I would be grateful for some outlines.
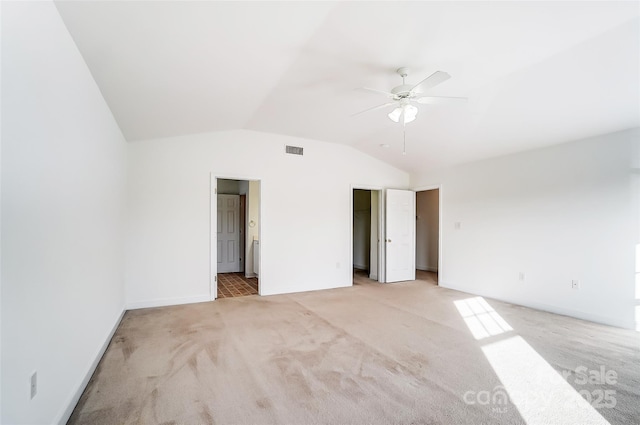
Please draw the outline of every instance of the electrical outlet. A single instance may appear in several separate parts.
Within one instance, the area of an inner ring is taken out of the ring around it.
[[[459,230],[461,229],[461,222],[455,222],[454,225],[454,229]]]
[[[37,393],[37,371],[35,371],[31,374],[30,381],[30,398],[33,399]]]
[[[519,279],[520,281],[524,281],[525,280],[525,276],[524,272],[520,272],[519,275]]]
[[[575,279],[571,281],[571,288],[576,290],[580,288],[580,284],[579,280]]]

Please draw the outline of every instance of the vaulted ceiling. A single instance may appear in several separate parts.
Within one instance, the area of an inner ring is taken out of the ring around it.
[[[409,172],[486,158],[633,127],[640,125],[640,30],[638,2],[252,2],[57,1],[59,11],[124,134],[131,141],[231,129],[249,129],[350,145]],[[403,65],[412,68],[407,83],[416,83],[437,70],[446,71],[453,77],[428,92],[432,95],[469,97],[468,103],[460,105],[420,105],[417,119],[406,126],[407,155],[402,155],[403,127],[386,117],[392,107],[354,116],[356,112],[388,101],[384,96],[355,90],[364,86],[387,91],[402,82],[394,70]]]

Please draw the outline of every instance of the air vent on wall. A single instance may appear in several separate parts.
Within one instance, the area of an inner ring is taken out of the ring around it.
[[[289,154],[298,155],[302,156],[303,154],[303,148],[301,147],[291,146],[287,145],[286,148],[286,153]]]

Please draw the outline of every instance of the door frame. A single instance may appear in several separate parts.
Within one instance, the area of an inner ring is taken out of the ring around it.
[[[258,289],[259,295],[262,295],[262,286],[264,279],[262,254],[264,246],[262,237],[263,231],[263,206],[264,204],[262,195],[264,182],[262,178],[257,176],[241,175],[237,175],[225,173],[210,172],[210,186],[209,190],[210,202],[210,212],[209,221],[210,225],[209,244],[210,249],[209,258],[209,287],[210,301],[217,299],[217,200],[217,179],[221,179],[251,181],[256,181],[260,182],[259,193],[259,207],[258,211],[259,223],[258,237],[260,241],[260,248],[259,265],[260,275]]]
[[[354,211],[353,194],[354,190],[361,190],[378,191],[378,278],[377,282],[386,283],[386,267],[385,263],[386,259],[386,244],[382,243],[385,235],[385,217],[384,210],[385,192],[383,187],[358,184],[352,184],[350,188],[349,198],[350,200],[350,216],[349,220],[350,226],[350,273],[353,273],[353,264],[354,260],[353,255],[353,215]],[[353,287],[353,278],[350,283]]]
[[[437,184],[439,185],[422,186],[412,189],[416,193],[418,192],[432,190],[438,190],[438,213],[439,217],[438,228],[438,277],[437,281],[438,287],[444,281],[443,277],[445,273],[444,274],[443,261],[443,254],[442,250],[443,242],[443,189],[442,184]]]

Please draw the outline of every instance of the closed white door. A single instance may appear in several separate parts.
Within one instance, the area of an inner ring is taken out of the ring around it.
[[[415,280],[415,192],[411,191],[387,189],[386,196],[386,282],[393,282]]]
[[[218,195],[217,200],[217,273],[240,272],[240,266],[239,255],[240,251],[239,202],[239,195]]]

